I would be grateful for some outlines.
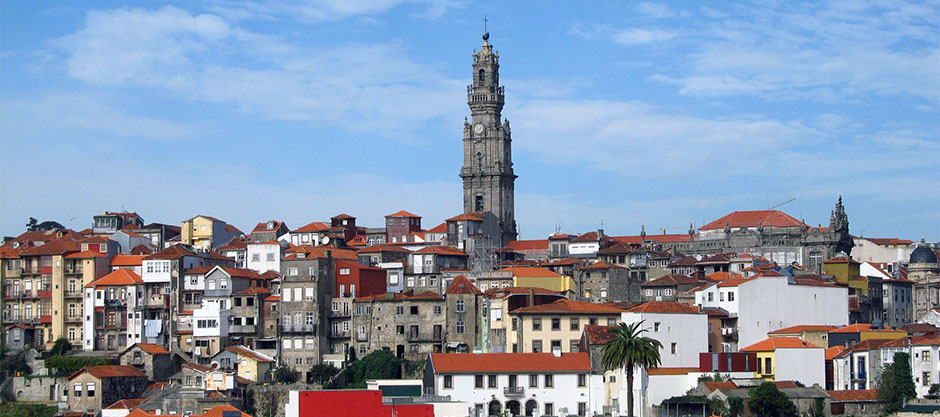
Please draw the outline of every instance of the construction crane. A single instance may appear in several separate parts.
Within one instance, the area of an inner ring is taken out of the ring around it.
[[[770,210],[775,209],[791,202],[796,200],[796,197],[791,197],[787,199],[774,204],[770,206],[765,208],[764,210]]]

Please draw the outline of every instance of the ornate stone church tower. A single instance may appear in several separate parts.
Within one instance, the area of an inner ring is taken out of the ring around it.
[[[507,242],[516,239],[517,231],[514,215],[514,182],[517,177],[513,172],[511,156],[511,141],[509,120],[501,121],[501,114],[504,104],[504,88],[499,85],[499,55],[488,42],[489,34],[483,36],[483,44],[480,52],[474,51],[473,59],[473,82],[467,89],[471,118],[469,122],[465,119],[463,140],[464,148],[464,163],[459,175],[463,179],[464,199],[464,213],[490,211],[500,220],[499,225],[502,231],[502,242],[492,242],[503,247]]]

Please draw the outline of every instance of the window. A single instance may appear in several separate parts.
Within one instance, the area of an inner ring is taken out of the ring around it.
[[[570,339],[569,351],[573,353],[579,352],[579,340],[577,339]]]
[[[650,297],[653,296],[653,290],[651,289],[647,289],[646,292],[646,296]]]
[[[418,315],[418,306],[410,306],[410,314],[413,315]]]
[[[713,302],[714,300],[714,293],[710,292],[707,294],[707,298],[709,302]]]
[[[83,387],[81,383],[75,383],[73,392],[75,397],[82,397],[82,387]]]
[[[551,330],[556,331],[560,330],[560,318],[552,318],[551,321]]]
[[[484,376],[482,375],[475,375],[475,388],[483,388],[484,382]]]
[[[728,294],[728,301],[734,301],[734,292],[732,291],[730,291],[726,294]]]
[[[551,340],[550,343],[550,345],[553,352],[556,348],[560,350],[561,348],[561,340]]]
[[[442,307],[438,305],[435,305],[433,309],[435,315],[439,315],[442,314]]]
[[[340,275],[349,275],[350,273],[350,268],[341,268],[340,271]]]
[[[659,322],[655,322],[654,325],[654,331],[657,332],[658,332],[660,328],[660,324]]]
[[[671,353],[673,354],[677,354],[677,343],[673,342],[672,344],[671,342]]]
[[[456,303],[456,312],[461,313],[465,312],[465,305],[464,300],[457,300]]]
[[[672,294],[672,289],[666,289],[665,291],[665,295],[667,296],[671,296]]]
[[[542,351],[542,341],[540,340],[533,340],[532,343],[532,352],[535,353],[541,353]]]
[[[298,268],[294,267],[289,267],[288,270],[287,275],[290,276],[297,276],[298,274]]]
[[[570,318],[570,330],[575,331],[576,331],[580,330],[579,325],[579,319],[577,318]]]
[[[536,374],[531,374],[528,376],[529,386],[531,388],[537,388],[538,386],[538,375]]]
[[[95,395],[95,384],[93,383],[88,383],[86,384],[87,396],[90,397],[94,397]]]
[[[585,374],[578,374],[577,377],[577,381],[578,387],[585,387],[587,378]]]
[[[929,350],[925,350],[924,352],[923,350],[921,357],[923,362],[930,362],[931,358],[931,353]]]
[[[541,329],[541,319],[539,318],[533,318],[532,321],[532,330],[535,331],[540,331]]]
[[[583,402],[579,402],[578,405],[578,416],[586,416],[586,411],[587,403]]]
[[[544,414],[547,415],[554,415],[554,408],[553,403],[548,403],[548,402],[544,404]]]
[[[252,255],[252,261],[255,262],[260,262],[260,254],[256,253],[255,253],[253,254]]]
[[[617,319],[615,318],[608,318],[607,321],[607,325],[609,326],[613,326],[617,325]]]
[[[454,388],[453,387],[453,376],[451,375],[444,375],[443,380],[445,390],[446,389]]]
[[[553,375],[549,374],[545,374],[547,375],[544,375],[544,386],[545,388],[549,388],[553,387]]]
[[[922,386],[926,386],[924,387],[930,386],[930,373],[928,372],[923,372],[922,375]]]
[[[496,388],[497,386],[497,375],[488,375],[488,388]]]
[[[720,292],[719,295],[719,301],[724,301],[725,297],[724,298],[725,293],[724,292]]]
[[[461,335],[464,334],[465,330],[465,323],[462,321],[458,321],[456,324],[456,333]]]

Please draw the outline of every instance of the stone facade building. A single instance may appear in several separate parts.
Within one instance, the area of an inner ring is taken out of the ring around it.
[[[641,281],[632,279],[627,268],[604,261],[600,261],[577,269],[576,274],[579,290],[580,300],[595,303],[618,302],[630,302],[637,303],[641,302],[641,291],[640,287]]]
[[[327,336],[327,319],[335,286],[335,263],[331,251],[304,251],[300,250],[285,256],[281,263],[282,273],[280,289],[279,313],[280,319],[280,347],[279,358],[280,364],[290,366],[301,374],[301,380],[306,380],[307,374],[312,365],[320,363],[323,353],[329,352],[329,340]]]
[[[910,255],[908,267],[908,279],[914,281],[913,287],[914,303],[914,318],[922,317],[934,308],[940,307],[940,264],[938,264],[938,256],[936,251],[925,245],[920,245]]]
[[[82,412],[96,416],[103,408],[119,400],[140,397],[146,387],[148,380],[147,375],[133,367],[116,365],[88,366],[76,372],[67,378],[67,384],[65,389],[69,410]]]
[[[384,349],[395,353],[398,357],[413,360],[420,360],[430,353],[443,352],[446,338],[447,317],[444,312],[446,306],[445,299],[438,293],[426,292],[416,295],[410,295],[406,293],[375,295],[356,299],[354,303],[353,321],[357,354],[361,357],[375,350]]]
[[[119,361],[121,365],[130,366],[139,370],[146,374],[151,381],[164,382],[168,381],[171,375],[178,371],[178,365],[174,363],[174,359],[167,350],[161,346],[153,344],[145,344],[137,343],[125,349],[119,356]]]
[[[499,84],[499,55],[488,42],[489,34],[483,36],[483,44],[479,52],[474,51],[473,60],[473,83],[467,87],[468,104],[471,111],[471,121],[465,119],[463,132],[464,154],[464,163],[459,174],[463,181],[464,213],[490,211],[500,219],[500,227],[503,231],[502,242],[508,242],[516,239],[517,231],[514,215],[514,183],[516,176],[513,171],[511,152],[511,134],[508,120],[501,121],[501,112],[505,102],[504,87]]]
[[[482,300],[482,292],[463,275],[458,275],[444,293],[446,308],[446,342],[447,340],[446,351],[469,352],[481,346]]]

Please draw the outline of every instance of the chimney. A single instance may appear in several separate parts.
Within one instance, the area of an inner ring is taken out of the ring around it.
[[[535,292],[534,288],[529,288],[528,302],[527,306],[531,307],[535,305]]]
[[[557,346],[552,348],[552,353],[555,358],[559,358],[562,356],[561,347],[559,346]]]

